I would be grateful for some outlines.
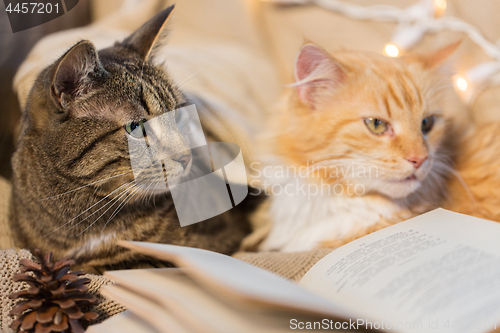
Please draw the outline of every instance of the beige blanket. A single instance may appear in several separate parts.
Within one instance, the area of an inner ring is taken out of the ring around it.
[[[244,253],[237,254],[236,257],[249,263],[298,282],[302,277],[315,263],[329,252],[328,250],[318,250],[304,253],[289,253],[285,254],[275,253],[262,253],[258,254]],[[13,281],[13,275],[19,272],[19,260],[24,258],[33,259],[30,251],[9,249],[10,250],[0,250],[0,272],[1,276],[0,281],[1,312],[0,321],[0,331],[8,329],[13,320],[9,313],[16,303],[7,297],[12,293],[26,288],[25,284]],[[90,275],[86,276],[92,280],[89,286],[89,292],[97,296],[100,302],[93,307],[93,311],[101,315],[95,323],[102,321],[109,317],[125,310],[125,308],[114,302],[105,299],[99,294],[99,290],[102,285],[113,283],[114,282],[102,276]]]
[[[13,247],[11,234],[10,229],[8,223],[8,216],[10,196],[10,183],[4,179],[0,177],[0,249],[8,249]]]

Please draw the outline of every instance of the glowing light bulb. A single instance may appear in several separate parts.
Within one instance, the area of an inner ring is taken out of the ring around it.
[[[445,0],[434,0],[435,14],[436,17],[440,17],[445,13],[447,6],[447,1]]]
[[[385,52],[388,56],[393,57],[397,57],[399,55],[399,51],[397,47],[396,46],[392,44],[387,44],[385,48]]]
[[[464,78],[460,77],[458,77],[455,82],[457,87],[460,91],[466,91],[468,87],[468,83]]]

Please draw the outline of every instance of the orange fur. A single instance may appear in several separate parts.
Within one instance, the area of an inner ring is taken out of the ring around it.
[[[435,53],[439,60],[432,60],[432,56],[423,57],[413,56],[406,58],[389,58],[378,55],[358,52],[334,52],[333,57],[341,64],[345,72],[346,79],[337,90],[329,93],[326,100],[319,105],[317,110],[311,110],[293,91],[285,112],[281,115],[276,143],[276,151],[290,163],[300,166],[323,161],[332,155],[334,160],[345,158],[372,163],[377,167],[381,178],[403,179],[414,170],[406,159],[413,155],[428,153],[430,158],[436,158],[435,153],[445,154],[451,158],[454,143],[468,122],[468,116],[451,86],[450,75],[428,67],[429,62],[433,67],[444,59],[443,50],[453,52],[447,47]],[[399,128],[398,133],[392,136],[384,135],[377,136],[370,132],[362,121],[366,117],[380,118]],[[428,135],[423,135],[420,127],[423,119],[431,115],[437,116],[436,123]],[[428,181],[422,189],[424,195],[434,197],[433,193],[443,193],[439,188],[434,188],[435,182]],[[329,182],[333,180],[323,174],[315,173]],[[332,181],[341,182],[343,177],[338,177]],[[418,203],[412,200],[408,206]],[[379,192],[375,187],[370,192]],[[403,198],[411,199],[411,194]]]
[[[467,214],[500,222],[500,164],[499,160],[500,152],[500,122],[481,125],[470,131],[462,140],[456,162],[458,175],[450,180],[449,187],[449,196],[444,205],[445,208],[461,213]]]
[[[320,235],[316,247],[333,247],[360,237],[366,234],[440,206],[446,199],[446,184],[449,180],[457,143],[469,123],[469,114],[456,95],[451,80],[451,75],[441,64],[458,47],[457,42],[429,55],[411,55],[399,58],[390,58],[375,54],[343,51],[330,54],[311,44],[305,44],[296,61],[295,77],[296,82],[285,107],[278,116],[272,131],[274,138],[272,152],[283,164],[309,168],[310,173],[306,181],[330,185],[341,184],[351,196],[359,196],[368,202],[367,207],[379,206],[399,207],[390,217],[373,209],[373,223],[368,226],[354,226],[348,231],[330,238]],[[348,163],[357,163],[375,167],[378,174],[367,177],[355,177],[329,172],[333,168],[345,168]],[[390,125],[390,129],[380,136],[369,131],[364,121],[367,117],[385,120]],[[277,241],[266,239],[264,249],[279,249],[283,241],[276,230],[269,235]],[[435,126],[427,133],[422,132],[422,121],[429,116],[435,116]],[[411,158],[428,155],[428,159],[419,168],[415,168]],[[366,190],[362,195],[354,194],[346,189],[361,184]],[[312,221],[298,221],[298,223],[312,223]],[[317,166],[317,170],[310,168],[312,164]],[[277,225],[281,221],[271,221]],[[358,222],[363,216],[357,216]]]

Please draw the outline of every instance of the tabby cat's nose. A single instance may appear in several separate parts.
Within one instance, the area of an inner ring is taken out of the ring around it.
[[[180,155],[182,156],[178,157],[171,158],[175,161],[179,162],[182,166],[184,170],[185,170],[188,164],[191,160],[192,159],[192,155],[190,151],[188,154]]]

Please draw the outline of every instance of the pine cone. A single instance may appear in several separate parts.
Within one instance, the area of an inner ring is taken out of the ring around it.
[[[21,272],[14,275],[14,281],[21,281],[27,283],[31,286],[26,290],[14,293],[8,296],[12,299],[20,299],[10,314],[17,316],[10,327],[16,332],[49,333],[53,332],[76,333],[85,332],[79,320],[84,319],[88,321],[96,319],[98,315],[92,312],[83,313],[80,307],[94,304],[98,301],[93,295],[87,294],[89,279],[78,277],[87,273],[83,271],[69,272],[71,266],[75,264],[74,260],[65,258],[55,263],[51,263],[52,253],[47,252],[44,257],[38,248],[34,253],[41,263],[36,263],[27,259],[20,260]],[[33,272],[34,277],[26,274],[26,272]]]

